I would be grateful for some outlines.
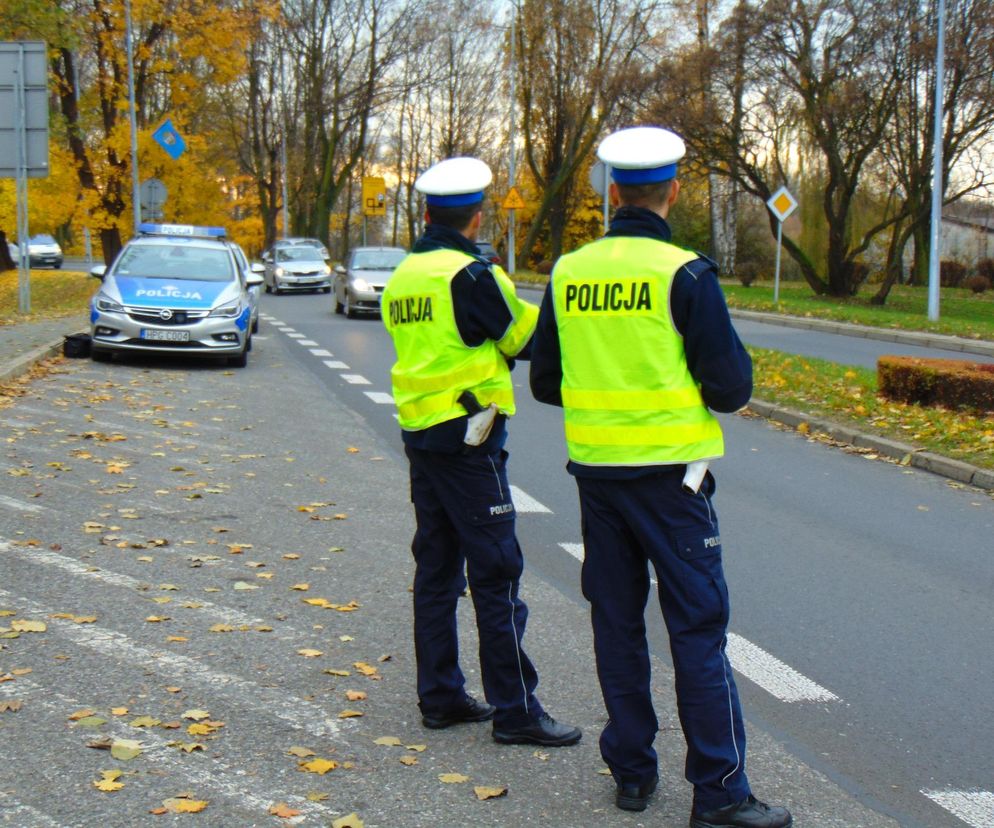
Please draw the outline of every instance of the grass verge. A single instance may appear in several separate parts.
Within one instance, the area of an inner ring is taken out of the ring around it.
[[[0,272],[0,325],[59,318],[85,312],[92,296],[99,284],[97,280],[82,272],[63,270],[32,269],[30,273],[30,314],[24,315],[19,312],[19,277],[17,269]]]

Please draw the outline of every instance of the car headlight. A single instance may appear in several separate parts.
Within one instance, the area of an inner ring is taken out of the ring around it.
[[[274,271],[274,275],[277,277],[281,277],[285,275],[285,270],[281,267],[277,267]]]
[[[122,305],[103,293],[98,293],[95,299],[96,308],[100,311],[122,313],[126,311]]]
[[[242,308],[240,300],[235,300],[211,310],[209,314],[210,317],[235,318],[240,315]]]
[[[356,290],[365,292],[370,289],[369,285],[364,279],[360,278],[355,278],[353,281],[353,286]]]
[[[331,270],[330,266],[326,265],[325,265],[323,269],[323,273],[326,275],[330,275],[331,274]]]

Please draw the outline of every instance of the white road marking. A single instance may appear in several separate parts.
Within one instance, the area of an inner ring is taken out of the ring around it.
[[[144,669],[173,680],[181,677],[200,682],[217,692],[235,696],[237,703],[282,720],[297,730],[331,738],[340,737],[340,726],[336,720],[329,719],[327,711],[317,704],[288,695],[283,687],[268,687],[232,674],[215,671],[197,660],[165,651],[141,646],[122,633],[94,625],[83,627],[62,619],[51,619],[53,609],[0,589],[0,598],[26,613],[48,616],[49,629],[55,627],[60,635],[81,646],[106,656],[116,661],[130,661]]]
[[[304,339],[306,335],[304,334],[293,332],[287,332],[287,336],[294,339]]]
[[[380,404],[394,404],[394,399],[391,394],[384,392],[370,391],[366,391],[363,393],[375,403]]]
[[[318,344],[316,341],[308,339],[298,339],[298,344],[302,346],[309,347],[317,346]]]
[[[42,512],[46,509],[38,504],[26,503],[0,494],[0,506],[4,506],[9,508],[27,512],[36,513]]]
[[[329,368],[334,369],[344,369],[348,370],[349,366],[343,362],[335,360],[323,360],[324,364]]]
[[[294,328],[284,325],[279,325],[275,326],[282,332],[287,333],[295,332]]]
[[[766,651],[737,634],[729,632],[727,636],[727,644],[726,651],[734,669],[781,701],[791,703],[800,701],[831,702],[840,700],[838,696],[795,670]]]
[[[26,562],[56,567],[75,576],[93,579],[107,584],[141,592],[143,587],[147,587],[147,583],[123,574],[96,567],[39,547],[24,548],[11,545],[10,542],[0,541],[0,554],[16,556]],[[265,620],[248,615],[238,610],[217,605],[198,597],[199,610],[224,622],[240,626],[254,626],[269,625]],[[276,633],[275,638],[296,641],[297,636],[287,636]]]
[[[30,825],[34,828],[60,828],[60,823],[34,808],[23,804],[4,791],[0,791],[0,818],[6,824],[26,826]]]
[[[803,675],[761,648],[739,635],[728,632],[726,652],[734,669],[742,675],[783,702],[814,701],[819,702],[840,701],[838,696]],[[584,547],[582,543],[559,543],[561,547],[576,559],[582,562],[584,557]],[[650,577],[650,582],[655,584],[657,579]]]
[[[950,812],[957,818],[973,828],[990,828],[994,823],[994,792],[977,790],[972,791],[952,790],[921,790],[923,794],[941,807]]]
[[[357,374],[342,374],[340,377],[350,384],[371,384],[370,381],[361,375]]]
[[[181,752],[169,747],[170,738],[163,738],[147,727],[137,731],[122,720],[109,717],[103,731],[117,739],[136,739],[141,742],[143,759],[153,765],[164,766],[166,770],[194,783],[198,791],[209,790],[262,813],[266,813],[274,802],[285,801],[304,811],[313,810],[329,813],[324,806],[292,793],[271,791],[260,797],[258,780],[249,781],[243,769],[231,765],[215,756],[206,772],[190,764]],[[0,687],[0,695],[28,698],[32,711],[40,711],[61,720],[65,718],[67,710],[78,710],[88,706],[84,702],[20,677],[16,681]],[[286,820],[291,824],[302,822],[302,817]],[[5,807],[0,812],[5,817],[9,812]],[[41,824],[58,825],[53,820]],[[0,792],[0,805],[4,795]]]
[[[516,511],[520,513],[528,512],[535,513],[553,513],[550,509],[527,494],[518,487],[514,485],[510,485],[512,498]]]
[[[312,355],[322,357],[330,357],[334,355],[331,352],[325,349],[313,348],[309,351]]]

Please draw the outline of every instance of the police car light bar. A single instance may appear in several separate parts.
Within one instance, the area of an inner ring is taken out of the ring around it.
[[[226,237],[226,231],[224,227],[208,226],[199,226],[176,224],[139,223],[138,228],[139,234],[146,235],[176,236],[217,239]]]

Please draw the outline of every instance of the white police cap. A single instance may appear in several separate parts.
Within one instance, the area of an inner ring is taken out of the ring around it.
[[[617,184],[632,185],[662,182],[676,177],[677,163],[685,155],[686,149],[683,140],[677,135],[669,130],[658,127],[634,127],[617,131],[603,140],[597,150],[598,158],[611,167],[611,176]]]
[[[457,157],[444,160],[434,165],[419,176],[415,183],[415,188],[426,195],[426,200],[429,205],[448,207],[463,206],[477,203],[483,200],[483,190],[492,182],[492,173],[488,165],[479,159],[468,157]]]

